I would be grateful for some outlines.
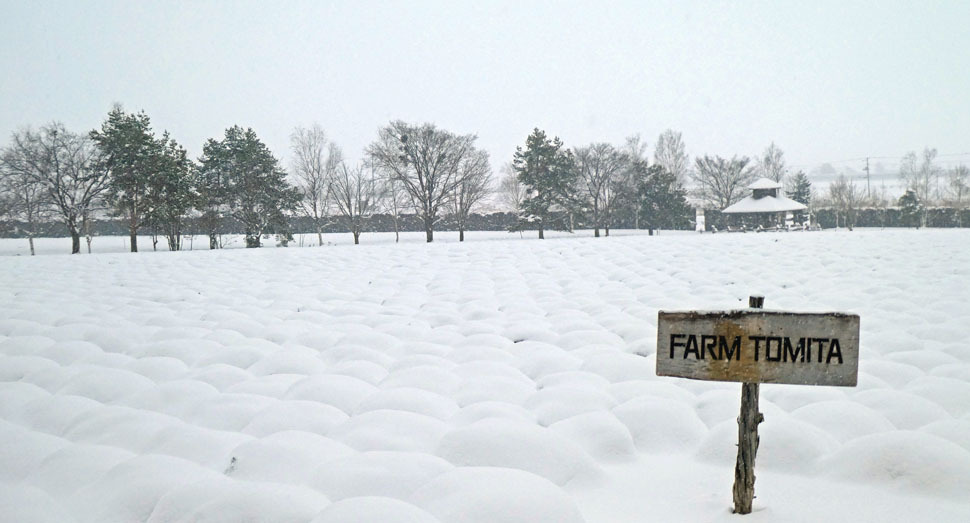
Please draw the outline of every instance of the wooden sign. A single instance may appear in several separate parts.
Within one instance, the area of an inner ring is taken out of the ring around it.
[[[706,380],[752,383],[773,383],[817,385],[856,386],[858,370],[860,317],[854,314],[838,313],[798,313],[750,309],[746,310],[707,312],[692,311],[676,312],[660,311],[658,317],[658,337],[656,357],[656,375]]]

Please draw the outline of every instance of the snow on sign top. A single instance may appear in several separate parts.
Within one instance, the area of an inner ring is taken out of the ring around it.
[[[858,315],[842,313],[799,313],[757,310],[737,310],[706,312],[696,311],[674,312],[660,311],[658,317],[658,337],[656,359],[656,375],[690,378],[702,380],[817,385],[855,386],[857,381],[860,319]]]
[[[762,177],[757,180],[747,187],[752,190],[761,189],[779,189],[783,187],[780,183],[765,177]]]

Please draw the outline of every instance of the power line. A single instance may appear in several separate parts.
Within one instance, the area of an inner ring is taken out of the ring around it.
[[[788,167],[793,168],[806,168],[815,167],[826,164],[841,164],[857,162],[862,162],[870,160],[894,160],[901,161],[905,156],[872,156],[852,158],[838,160],[818,161],[820,162],[797,164],[789,164]],[[970,157],[970,152],[964,152],[962,153],[955,153],[937,154],[935,158],[945,158]]]

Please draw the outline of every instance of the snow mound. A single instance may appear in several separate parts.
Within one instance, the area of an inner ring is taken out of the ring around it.
[[[605,412],[617,405],[615,399],[606,393],[592,388],[577,386],[555,386],[539,390],[526,400],[524,406],[534,412],[539,423],[546,426],[556,422],[573,416],[596,411]]]
[[[360,413],[383,409],[392,410],[398,410],[416,413],[443,420],[450,418],[460,409],[455,401],[439,394],[420,388],[401,387],[377,391],[360,402],[354,413]]]
[[[459,426],[468,425],[484,419],[494,418],[515,421],[521,421],[529,423],[536,423],[536,419],[533,413],[518,405],[499,401],[483,401],[472,404],[461,409],[450,421]]]
[[[356,415],[331,430],[330,436],[358,450],[364,451],[375,450],[390,450],[432,452],[441,437],[447,430],[447,425],[438,419],[415,413],[396,410],[375,410]]]
[[[898,429],[908,430],[915,429],[932,422],[945,419],[950,419],[951,415],[939,404],[912,393],[896,390],[869,390],[855,394],[855,400],[864,405],[884,415]]]
[[[72,512],[87,515],[87,519],[94,521],[145,521],[149,518],[159,500],[170,491],[186,483],[220,477],[217,473],[182,459],[155,455],[144,455],[135,457],[112,468],[94,483],[80,489],[66,501]]]
[[[306,378],[292,385],[283,398],[290,399],[316,401],[329,404],[348,414],[352,414],[362,400],[378,390],[375,386],[355,377],[337,374],[318,374]]]
[[[819,463],[819,470],[828,475],[846,480],[889,483],[900,489],[914,489],[921,492],[947,495],[965,501],[967,493],[970,489],[970,451],[941,438],[920,432],[899,431],[861,437],[848,443]]]
[[[310,523],[371,523],[375,522],[388,523],[440,523],[438,519],[427,512],[411,504],[395,499],[373,496],[360,497],[344,499],[330,505],[312,519]]]
[[[883,415],[872,409],[860,404],[842,400],[843,401],[824,401],[804,406],[792,412],[792,417],[815,426],[827,432],[838,440],[843,442],[859,437],[882,432],[895,431],[893,424]]]
[[[561,434],[581,447],[591,456],[598,460],[607,462],[628,460],[635,456],[636,448],[631,434],[628,428],[611,413],[607,412],[592,412],[571,417],[548,426],[550,429]]]
[[[242,430],[243,433],[259,437],[289,430],[298,430],[320,434],[326,434],[336,426],[344,422],[349,418],[347,414],[337,408],[325,403],[301,400],[285,400],[268,406],[257,413]]]
[[[946,439],[970,451],[970,420],[958,419],[952,420],[943,420],[928,424],[920,428],[920,431]]]
[[[236,479],[255,480],[263,480],[284,483],[302,484],[309,480],[318,465],[356,452],[343,444],[323,436],[301,431],[285,431],[275,433],[260,439],[245,442],[234,449],[225,463],[226,474]]]
[[[0,482],[0,514],[4,521],[23,523],[69,523],[77,521],[66,511],[48,494],[40,489],[26,485],[11,483]]]
[[[269,521],[285,523],[298,523],[307,521],[330,504],[322,494],[303,486],[282,485],[271,483],[234,481],[224,479],[201,482],[174,489],[160,500],[147,521],[151,523],[159,523],[169,521],[217,522],[230,521]]]
[[[725,519],[724,497],[736,454],[740,384],[656,377],[656,310],[735,308],[753,291],[767,295],[772,309],[849,310],[862,315],[860,386],[853,388],[764,385],[756,519],[917,519],[931,513],[937,521],[970,521],[967,476],[970,441],[970,307],[966,298],[970,253],[965,230],[852,231],[772,235],[642,234],[620,230],[605,239],[553,233],[543,242],[503,233],[471,233],[494,241],[459,242],[446,232],[433,246],[374,233],[363,246],[63,256],[0,256],[0,520],[152,521],[361,519],[383,521],[592,521]],[[59,239],[37,239],[39,246],[56,245]],[[1,250],[22,242],[2,239]]]
[[[840,448],[839,441],[826,432],[807,423],[799,421],[791,416],[776,414],[759,425],[760,443],[757,456],[757,466],[779,471],[809,471],[814,467],[818,460]],[[737,454],[738,428],[736,421],[726,421],[712,428],[699,447],[698,456],[701,460],[713,462],[728,468],[735,463]]]
[[[327,462],[318,466],[308,484],[327,495],[332,501],[361,496],[378,496],[401,499],[406,499],[418,488],[431,479],[453,468],[451,464],[441,458],[423,453],[384,451],[372,451],[349,456]]]
[[[503,402],[522,405],[535,391],[537,385],[527,378],[522,379],[505,376],[487,375],[489,376],[476,376],[466,379],[455,393],[454,396],[459,405],[466,406],[479,402],[493,401],[498,402]]]
[[[561,486],[574,479],[595,477],[599,472],[599,466],[580,446],[556,432],[532,424],[493,419],[487,419],[452,431],[443,436],[436,451],[437,455],[458,466],[483,466],[516,468],[537,474]]]
[[[106,472],[117,465],[134,457],[133,453],[109,446],[77,444],[64,447],[50,454],[34,468],[26,478],[26,482],[42,489],[61,499],[75,492],[79,489],[97,480]]]
[[[707,427],[690,406],[681,402],[647,397],[639,397],[626,402],[614,408],[612,412],[629,430],[638,449],[644,452],[657,452],[690,451],[707,435]]]
[[[408,501],[444,521],[460,521],[464,523],[579,523],[584,521],[577,507],[567,494],[553,483],[536,475],[519,470],[487,467],[468,467],[456,469],[438,476],[413,494]]]

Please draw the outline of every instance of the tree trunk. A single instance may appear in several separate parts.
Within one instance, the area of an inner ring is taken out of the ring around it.
[[[459,229],[459,241],[462,242],[464,241],[464,229],[465,228],[461,227]]]
[[[70,233],[72,241],[72,249],[71,254],[80,254],[80,235],[76,227],[70,224]]]
[[[318,223],[317,228],[318,242],[318,246],[322,246],[322,228],[321,228]]]
[[[359,242],[360,231],[353,231],[354,244],[358,246]]]
[[[598,226],[594,227],[594,237],[600,237],[600,230]]]
[[[29,243],[30,255],[32,256],[36,255],[35,254],[34,238],[31,234],[28,238]]]
[[[610,233],[610,229],[609,225],[606,225],[604,231],[605,229],[605,236],[608,237],[609,237]]]
[[[433,228],[434,218],[428,213],[426,213],[424,219],[425,228],[426,236],[426,243],[433,243]]]
[[[130,252],[138,252],[137,239],[137,226],[134,218],[131,218],[129,225],[130,247]]]
[[[544,239],[544,232],[542,227],[540,224],[540,227],[538,231],[538,238],[540,239]]]
[[[209,244],[210,250],[214,250],[218,248],[218,244],[216,234],[214,233],[210,233],[209,236]]]

